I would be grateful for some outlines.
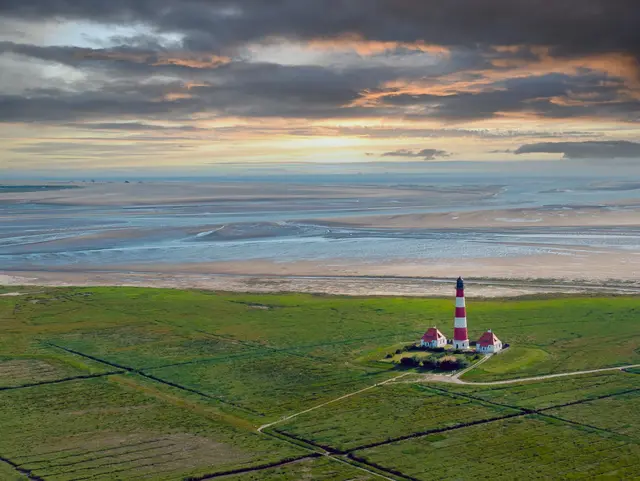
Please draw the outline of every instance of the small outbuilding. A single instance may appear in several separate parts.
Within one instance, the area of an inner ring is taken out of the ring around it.
[[[476,343],[476,348],[477,352],[484,353],[497,353],[503,349],[502,343],[492,331],[488,329],[488,331],[484,333]]]
[[[447,339],[436,327],[432,327],[425,333],[421,339],[420,344],[421,347],[436,348],[445,347],[447,343]]]

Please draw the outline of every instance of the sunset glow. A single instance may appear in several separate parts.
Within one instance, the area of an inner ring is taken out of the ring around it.
[[[394,152],[434,152],[424,158],[405,155],[405,161],[514,160],[572,157],[565,148],[520,147],[553,142],[583,142],[584,157],[601,158],[603,145],[614,159],[640,156],[640,77],[637,30],[639,10],[630,2],[574,1],[558,3],[496,0],[484,2],[379,1],[356,1],[326,16],[329,2],[281,2],[176,0],[112,2],[93,8],[90,3],[40,1],[32,2],[0,2],[0,165],[11,173],[47,168],[62,172],[72,169],[103,170],[110,167],[205,166],[233,162],[369,162],[394,160]]]

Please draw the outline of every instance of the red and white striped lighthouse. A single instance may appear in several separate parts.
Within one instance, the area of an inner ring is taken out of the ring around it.
[[[453,343],[454,349],[469,349],[469,342],[467,326],[466,311],[464,291],[464,284],[463,280],[460,276],[457,280],[454,328],[454,338]]]

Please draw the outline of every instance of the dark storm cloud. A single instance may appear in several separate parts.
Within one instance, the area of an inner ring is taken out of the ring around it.
[[[53,91],[48,95],[32,96],[0,95],[0,121],[9,122],[65,122],[92,119],[99,119],[107,117],[136,116],[151,118],[169,113],[173,115],[192,112],[196,110],[196,104],[192,101],[181,100],[171,101],[154,101],[136,96],[116,96],[93,92],[77,94],[70,94],[60,91]]]
[[[532,113],[543,117],[562,118],[589,116],[615,117],[627,120],[636,120],[640,111],[640,103],[635,100],[620,98],[620,92],[624,85],[620,79],[613,79],[604,74],[586,72],[582,75],[574,76],[562,74],[534,75],[529,77],[498,81],[486,86],[486,90],[478,92],[464,92],[447,95],[418,95],[402,94],[383,97],[383,104],[399,107],[413,107],[408,117],[415,118],[433,118],[451,121],[462,121],[488,119],[507,112],[517,112]]]
[[[424,149],[417,151],[413,151],[405,149],[400,149],[400,150],[389,152],[384,153],[381,157],[398,157],[417,158],[421,158],[425,160],[433,160],[439,157],[447,157],[451,154],[443,150],[433,149]]]
[[[45,46],[0,42],[0,52],[72,67],[89,78],[65,81],[64,90],[26,90],[19,94],[0,96],[0,121],[78,122],[85,120],[140,117],[144,119],[177,120],[195,114],[264,118],[274,117],[318,119],[378,117],[439,120],[461,122],[488,119],[507,113],[521,112],[547,118],[604,117],[630,121],[640,119],[640,104],[635,96],[624,95],[624,80],[584,69],[577,74],[532,75],[504,81],[485,81],[481,88],[447,94],[412,95],[387,87],[389,81],[429,81],[435,88],[448,85],[447,75],[455,74],[458,83],[484,81],[488,72],[509,71],[503,64],[491,62],[496,59],[523,62],[539,61],[541,56],[529,47],[544,44],[559,55],[617,52],[637,54],[640,37],[640,9],[634,1],[574,0],[551,2],[540,0],[458,0],[449,2],[430,0],[114,0],[0,0],[0,17],[36,20],[84,20],[106,24],[130,25],[147,24],[151,33],[111,38],[113,45],[95,49],[66,46]],[[342,42],[346,34],[373,41],[421,42],[451,47],[451,52],[426,66],[403,61],[399,66],[384,63],[421,54],[406,45],[344,65],[281,65],[243,60],[241,45],[253,41],[277,43],[284,39]],[[182,34],[167,41],[160,35],[169,32]],[[371,102],[364,102],[366,95],[386,95]],[[519,46],[500,50],[496,45]],[[447,91],[457,92],[454,84]]]
[[[397,72],[383,67],[335,70],[318,66],[284,66],[279,64],[234,62],[219,67],[196,79],[199,83],[192,85],[185,81],[167,79],[141,82],[129,77],[129,65],[121,65],[118,77],[90,83],[84,82],[66,91],[51,89],[32,89],[21,95],[0,95],[0,121],[48,121],[66,122],[123,116],[158,117],[174,119],[197,113],[251,117],[340,118],[352,116],[394,115],[393,109],[384,107],[372,108],[350,105],[361,97],[361,91],[369,86],[394,78]]]
[[[555,153],[563,154],[564,158],[571,159],[603,159],[626,158],[640,158],[640,143],[625,141],[590,141],[586,142],[548,142],[523,145],[516,150],[515,154]]]
[[[96,49],[62,46],[41,46],[4,41],[0,43],[0,54],[8,53],[78,68],[101,70],[114,74],[139,75],[185,75],[194,71],[215,69],[228,62],[226,58],[208,55],[196,55],[182,51],[178,52],[142,50],[125,45],[107,49]]]
[[[149,119],[179,120],[195,113],[256,118],[274,117],[319,119],[326,118],[364,118],[377,117],[444,120],[453,123],[493,118],[507,112],[522,112],[550,118],[595,117],[634,120],[638,118],[640,106],[635,99],[617,98],[622,84],[610,79],[605,83],[602,75],[586,74],[580,77],[556,74],[501,81],[486,86],[486,91],[439,95],[388,95],[371,104],[363,103],[363,92],[372,92],[373,86],[394,78],[397,73],[393,69],[373,68],[335,69],[317,66],[284,66],[275,64],[234,62],[220,66],[195,79],[200,83],[189,85],[186,81],[165,79],[161,81],[137,81],[127,65],[120,65],[119,77],[91,83],[83,82],[64,91],[52,89],[31,89],[20,95],[0,96],[0,121],[46,121],[65,122],[133,116]],[[412,130],[400,131],[387,129],[386,135],[421,137],[438,136],[491,136],[482,132],[453,129],[444,132]],[[382,136],[386,134],[354,128],[350,134]],[[516,131],[508,133],[502,132],[498,136],[524,136]]]
[[[640,51],[640,10],[636,0],[566,0],[555,2],[544,0],[460,0],[452,1],[430,0],[272,0],[157,0],[0,0],[0,15],[31,19],[81,19],[107,23],[145,23],[160,31],[184,33],[186,45],[197,50],[228,47],[246,42],[279,37],[309,40],[356,34],[370,40],[410,42],[419,41],[446,46],[495,45],[546,45],[562,55],[592,52],[625,52],[637,55]]]

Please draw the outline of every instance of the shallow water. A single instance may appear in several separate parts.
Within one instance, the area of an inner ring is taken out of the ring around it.
[[[514,216],[507,219],[513,226],[507,229],[387,229],[338,227],[324,223],[318,219],[387,214],[454,212],[521,207],[568,211],[584,206],[599,206],[605,216],[608,210],[625,207],[606,207],[601,204],[640,196],[640,184],[620,179],[609,179],[606,183],[594,178],[503,177],[492,175],[422,177],[418,175],[392,174],[382,176],[348,176],[251,179],[259,192],[261,184],[270,193],[286,180],[319,187],[328,184],[345,187],[344,197],[328,198],[319,190],[316,197],[308,195],[289,201],[267,195],[256,199],[220,199],[208,201],[150,205],[94,206],[59,205],[30,202],[0,202],[0,262],[3,269],[42,269],[67,266],[102,267],[117,264],[150,264],[268,259],[281,262],[306,260],[351,259],[361,262],[380,262],[389,260],[505,257],[551,253],[559,255],[578,255],[586,250],[640,252],[640,228],[587,228],[518,227],[522,220]],[[401,194],[411,189],[412,195],[360,197],[347,187],[364,185],[379,189],[392,187]]]

